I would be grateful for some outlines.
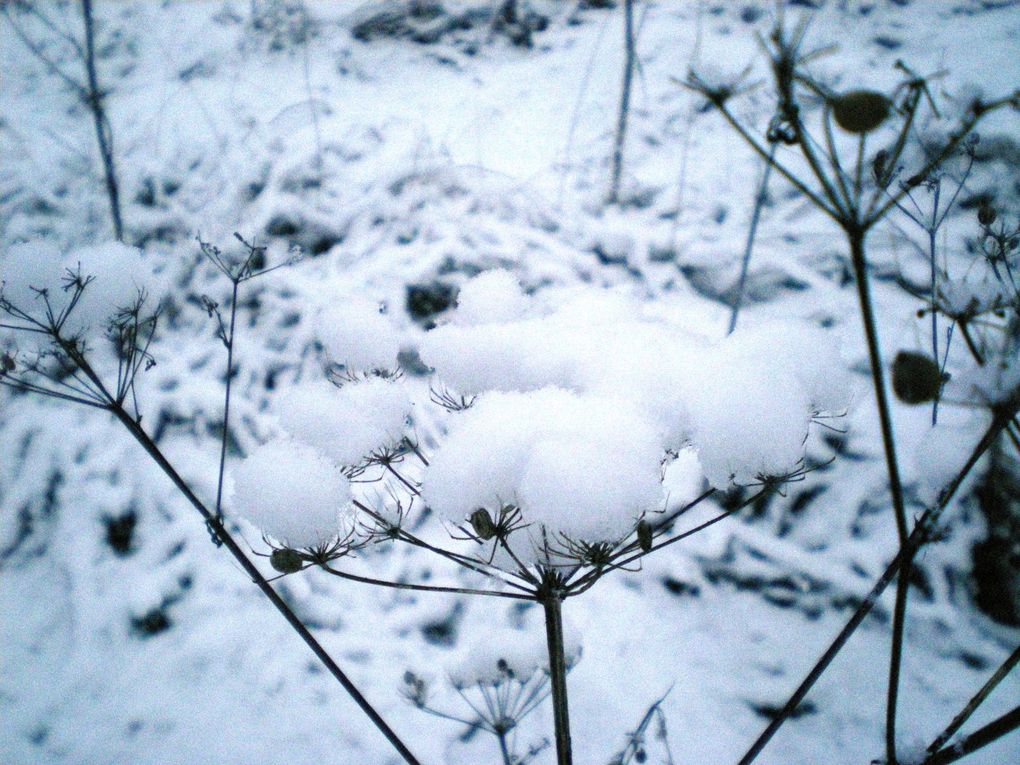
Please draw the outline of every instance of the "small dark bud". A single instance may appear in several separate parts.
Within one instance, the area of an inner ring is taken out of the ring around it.
[[[470,515],[469,521],[476,536],[480,539],[486,541],[490,540],[496,536],[497,529],[491,516],[485,508],[479,508]]]
[[[880,92],[865,90],[856,90],[831,98],[830,103],[836,123],[845,131],[855,134],[865,134],[876,129],[888,118],[892,108],[892,101]]]
[[[15,371],[16,367],[16,364],[14,360],[10,355],[5,353],[0,358],[0,373],[6,374]]]
[[[1015,237],[1008,240],[1006,244],[1007,244],[1007,249],[1011,251],[1017,249],[1018,246],[1020,246],[1020,238]]]
[[[637,525],[636,532],[638,543],[643,552],[650,552],[653,541],[653,531],[651,526],[646,520],[641,520]]]
[[[304,561],[299,553],[292,549],[285,548],[272,551],[270,558],[270,565],[277,571],[284,574],[289,574],[299,572],[303,567]]]
[[[636,749],[634,760],[638,763],[645,763],[647,760],[647,752],[642,748]]]
[[[906,180],[904,184],[906,189],[911,189],[915,188],[923,183],[927,178],[922,174],[917,174],[912,176],[911,176]]]
[[[935,400],[939,395],[943,381],[941,370],[935,361],[925,354],[907,351],[899,351],[892,365],[893,390],[900,400],[908,404],[920,404]]]
[[[978,211],[978,219],[980,224],[987,227],[993,224],[997,217],[997,213],[994,208],[987,204],[983,204]]]

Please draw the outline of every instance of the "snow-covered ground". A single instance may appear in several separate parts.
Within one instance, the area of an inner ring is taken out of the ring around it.
[[[284,392],[322,376],[321,314],[367,301],[385,306],[391,339],[373,333],[365,358],[395,342],[407,350],[439,345],[407,311],[409,286],[458,288],[479,271],[506,268],[546,314],[575,295],[615,290],[617,303],[711,342],[724,338],[760,165],[723,121],[677,83],[692,65],[743,79],[740,116],[764,124],[770,92],[758,42],[773,22],[771,2],[638,1],[638,54],[620,206],[605,206],[623,57],[623,11],[550,0],[521,2],[548,20],[529,48],[514,46],[486,20],[445,32],[434,42],[367,33],[366,18],[407,4],[394,2],[97,2],[100,78],[105,87],[124,204],[125,241],[141,246],[170,298],[139,389],[142,420],[180,472],[207,502],[216,494],[225,353],[200,296],[227,304],[231,286],[198,252],[195,235],[229,249],[234,231],[269,246],[271,259],[300,246],[306,258],[242,286],[230,466],[280,430]],[[212,545],[202,521],[108,414],[0,391],[0,761],[7,763],[396,763],[390,747],[225,553]],[[615,572],[563,607],[584,654],[569,676],[575,763],[607,763],[660,696],[675,763],[734,763],[809,669],[895,554],[896,538],[857,302],[842,241],[834,226],[776,178],[762,219],[740,325],[753,330],[781,320],[790,329],[783,345],[812,344],[820,327],[840,343],[853,390],[843,438],[815,425],[805,448],[813,461],[835,460],[778,496],[646,559],[641,571]],[[446,679],[490,632],[515,631],[523,645],[544,641],[541,608],[481,598],[372,588],[310,570],[277,581],[279,590],[423,763],[498,763],[496,739],[423,714],[401,695],[407,670],[429,680],[435,707],[471,716]],[[91,115],[2,19],[0,110],[0,245],[42,240],[66,251],[111,238]],[[896,87],[898,58],[932,79],[934,95],[1005,93],[1019,83],[1020,6],[971,0],[827,3],[811,24],[808,47],[839,46],[811,68],[837,89]],[[985,533],[984,519],[972,501],[953,507],[949,539],[923,551],[923,586],[912,590],[900,710],[903,751],[931,740],[1015,647],[1020,633],[985,616],[973,603],[970,550]],[[867,763],[882,755],[892,599],[890,591],[758,761],[765,763]],[[902,221],[870,237],[883,354],[928,348],[927,323],[893,276],[923,284],[927,274]],[[467,586],[478,583],[422,551],[382,545],[359,552],[349,569],[365,576]],[[982,124],[982,141],[1007,148],[977,168],[961,199],[995,187],[1016,211],[1016,113]],[[77,4],[40,4],[57,29],[12,9],[15,21],[60,69],[81,78],[81,65],[58,31],[81,35]],[[931,409],[893,404],[911,514],[924,510],[926,463],[913,458],[929,430]],[[434,449],[455,416],[429,402],[429,385],[404,354],[415,435]],[[947,445],[974,442],[986,422],[973,410],[942,406]],[[552,736],[552,709],[544,704],[514,732],[518,754]],[[959,238],[974,231],[974,210],[962,210],[946,224],[947,267],[966,269]],[[967,726],[974,728],[1016,706],[1020,677],[1008,677]],[[1020,761],[1016,733],[966,760],[986,765]],[[639,377],[616,357],[586,362],[619,375],[621,396]],[[452,14],[492,10],[495,0],[450,0]],[[719,511],[706,502],[684,521],[692,527]],[[742,406],[740,380],[719,380],[719,388]],[[253,550],[268,551],[253,526],[240,526]],[[486,292],[468,312],[506,307]],[[660,742],[649,741],[650,762],[666,761]],[[442,533],[433,515],[422,533]],[[554,762],[551,746],[534,761]]]

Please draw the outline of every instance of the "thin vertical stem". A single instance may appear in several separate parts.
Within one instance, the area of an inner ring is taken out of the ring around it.
[[[507,732],[501,729],[500,728],[497,732],[503,764],[504,765],[513,765],[513,760],[510,753],[507,742]]]
[[[555,735],[557,755],[557,765],[572,765],[572,757],[567,688],[566,683],[566,665],[561,607],[562,603],[559,593],[554,590],[545,595],[542,600],[545,616],[547,643],[554,714]]]
[[[85,36],[85,65],[88,83],[87,94],[88,105],[92,113],[96,135],[103,166],[115,238],[119,241],[123,241],[123,230],[119,197],[119,189],[114,162],[112,130],[103,106],[103,96],[99,88],[95,61],[94,30],[92,6],[92,0],[83,0],[82,8]]]
[[[755,199],[753,212],[743,256],[738,284],[737,292],[731,314],[727,335],[732,334],[736,327],[744,296],[749,265],[755,242],[757,229],[767,193],[768,184],[773,166],[776,144],[773,144],[766,161],[761,180]]]
[[[624,5],[625,60],[617,127],[614,142],[614,147],[612,159],[612,167],[611,186],[607,201],[611,204],[616,204],[619,200],[619,190],[621,181],[624,147],[626,136],[630,104],[630,99],[635,61],[635,49],[633,15],[634,0],[625,0]]]
[[[223,338],[227,349],[227,368],[225,386],[225,403],[222,432],[215,512],[217,520],[222,520],[222,497],[226,456],[229,428],[230,405],[233,374],[233,356],[239,282],[236,278],[233,282],[229,335]]]
[[[866,230],[860,227],[846,227],[849,241],[861,313],[866,336],[871,374],[875,392],[897,532],[901,547],[905,546],[909,535],[905,505],[899,470],[890,406],[885,385],[885,377],[873,304],[871,298],[864,246]],[[908,554],[902,562],[902,568],[897,579],[897,588],[892,631],[886,713],[886,749],[888,765],[896,765],[896,716],[907,602],[907,594],[912,557]]]

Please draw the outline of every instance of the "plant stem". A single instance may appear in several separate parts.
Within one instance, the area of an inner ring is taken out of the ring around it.
[[[497,734],[499,741],[503,764],[504,765],[513,765],[513,760],[510,753],[506,739],[507,735],[506,731],[498,730]]]
[[[112,130],[103,106],[103,95],[99,88],[95,60],[92,0],[83,0],[82,9],[85,37],[85,53],[84,62],[88,81],[87,102],[92,113],[100,154],[103,164],[106,185],[115,238],[119,241],[123,241],[123,230],[119,197],[119,187],[114,162]]]
[[[1016,707],[1010,711],[961,740],[958,744],[943,749],[927,758],[921,765],[947,765],[960,759],[990,744],[1020,727],[1020,707]]]
[[[542,598],[545,616],[547,643],[554,714],[557,765],[572,765],[571,739],[569,725],[568,696],[566,682],[566,667],[560,593],[554,586]]]
[[[624,0],[625,42],[625,60],[617,127],[615,135],[612,162],[612,172],[610,189],[607,201],[611,204],[618,203],[622,171],[624,144],[625,144],[630,104],[630,99],[635,61],[635,49],[633,15],[634,0]]]
[[[223,338],[227,349],[227,369],[225,385],[225,402],[218,478],[215,511],[216,518],[222,522],[222,497],[226,456],[229,428],[229,422],[232,382],[233,376],[233,356],[239,282],[235,279],[233,283],[231,305],[231,316],[228,336]]]
[[[937,504],[922,515],[904,544],[850,619],[773,720],[768,725],[740,760],[738,765],[750,765],[757,757],[775,734],[795,710],[875,605],[878,599],[901,569],[905,560],[912,557],[927,540],[931,529],[978,461],[998,437],[1001,431],[1020,408],[1020,392],[1016,392],[1009,406],[998,412],[991,425],[974,449],[963,467],[941,493]]]
[[[169,478],[189,502],[202,516],[247,574],[283,616],[321,662],[392,745],[408,765],[420,765],[419,762],[305,626],[293,611],[273,588],[215,515],[200,500],[139,424],[119,405],[113,405],[110,410]]]
[[[870,291],[864,247],[866,229],[858,226],[846,226],[845,230],[849,241],[860,307],[868,348],[870,368],[876,397],[876,404],[879,416],[890,488],[898,536],[902,548],[907,542],[908,532],[904,498],[900,477],[889,401],[886,393],[884,369],[880,351],[878,333]],[[886,740],[887,760],[890,765],[896,765],[895,725],[900,671],[911,558],[907,555],[902,562],[904,568],[897,580],[897,591],[893,622],[886,710]]]
[[[994,689],[1020,662],[1020,647],[1018,647],[1003,663],[947,727],[928,747],[928,752],[934,754],[943,748],[946,744]]]
[[[727,335],[732,334],[736,328],[738,318],[742,305],[749,265],[755,242],[758,224],[767,194],[768,184],[774,162],[776,144],[772,144],[766,161],[758,191],[755,197],[754,207],[749,229],[741,266],[741,270],[738,282],[737,294],[734,300]]]

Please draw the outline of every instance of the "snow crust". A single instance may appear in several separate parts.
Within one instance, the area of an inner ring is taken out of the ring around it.
[[[348,531],[353,518],[353,512],[348,504],[351,498],[350,484],[335,463],[309,446],[289,439],[277,439],[258,447],[233,470],[234,491],[232,503],[236,513],[245,518],[267,535],[281,543],[294,548],[307,548],[329,543]]]

